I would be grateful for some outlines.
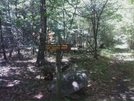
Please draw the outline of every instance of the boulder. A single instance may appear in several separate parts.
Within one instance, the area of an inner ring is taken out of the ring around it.
[[[87,76],[86,73],[85,73],[81,70],[77,70],[79,71],[69,72],[64,72],[62,73],[61,86],[61,90],[62,96],[66,96],[76,92],[80,90],[88,84]],[[49,87],[48,91],[51,91],[55,96],[56,94],[56,75],[51,83],[50,87]]]

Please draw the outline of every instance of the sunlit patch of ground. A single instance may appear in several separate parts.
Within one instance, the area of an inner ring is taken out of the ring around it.
[[[49,62],[56,62],[56,56],[57,55],[53,56],[46,57],[46,60]],[[69,57],[67,57],[63,56],[62,62],[67,62],[69,59]]]
[[[113,56],[111,57],[118,59],[118,60],[127,61],[134,61],[134,54],[131,52],[130,51],[128,44],[125,42],[119,45],[116,45],[115,48],[115,53],[111,55]],[[123,40],[122,39],[122,41],[123,41]]]
[[[116,45],[115,48],[126,49],[130,48],[129,47],[128,44],[122,44],[120,45]]]
[[[111,57],[118,59],[119,60],[130,61],[134,61],[134,55],[131,53],[116,53],[111,55],[113,56]]]

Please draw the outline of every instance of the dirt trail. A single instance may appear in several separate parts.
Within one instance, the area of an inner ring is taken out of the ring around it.
[[[123,78],[120,78],[116,79],[116,83],[115,87],[111,90],[110,95],[111,96],[109,96],[111,100],[125,100],[134,101],[134,87],[130,86],[130,81],[131,83],[132,78],[127,78],[125,77],[129,75],[126,73],[128,71],[120,71],[122,74],[119,76]],[[125,65],[125,62],[133,62],[134,60],[134,56],[129,49],[128,45],[125,43],[123,43],[123,44],[115,46],[115,50],[119,50],[114,54],[112,54],[113,58],[114,58],[119,61],[121,62],[119,63],[124,63]],[[125,67],[128,68],[130,67]]]

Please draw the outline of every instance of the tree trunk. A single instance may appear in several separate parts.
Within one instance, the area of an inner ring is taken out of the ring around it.
[[[98,27],[97,28],[98,24],[99,20],[98,22],[96,11],[94,5],[92,9],[93,9],[93,16],[92,20],[93,28],[94,42],[94,58],[97,59],[97,41]]]
[[[31,28],[32,31],[32,35],[34,32],[34,5],[32,8],[31,14],[32,12],[32,30]],[[32,51],[33,56],[35,53],[35,45],[31,48],[33,48]],[[32,36],[33,42],[33,44],[35,44],[34,41],[35,43],[35,38],[36,37]],[[36,4],[35,3],[34,0],[32,1],[32,5]]]
[[[108,1],[109,0],[106,0],[101,9],[100,12],[97,12],[96,9],[96,5],[95,7],[96,1],[96,0],[90,2],[93,2],[91,3],[92,5],[92,10],[93,10],[92,14],[93,18],[92,16],[91,20],[93,28],[94,42],[94,58],[97,59],[98,58],[97,55],[98,57],[97,52],[98,54],[97,50],[98,42],[97,44],[97,39],[98,33],[100,22],[101,16]]]
[[[21,60],[21,56],[20,49],[19,46],[17,50],[18,52],[18,59]]]
[[[56,70],[56,75],[57,79],[56,84],[56,98],[57,100],[61,100],[61,52],[57,52],[56,57],[56,65],[57,63]]]
[[[9,58],[11,58],[12,57],[13,49],[12,47],[9,51]]]
[[[41,19],[40,23],[41,27],[40,34],[40,42],[38,54],[37,59],[37,63],[38,65],[42,65],[46,62],[45,61],[44,57],[45,59],[44,54],[44,47],[46,40],[46,36],[47,22],[47,16],[44,15],[47,14],[46,9],[46,0],[40,0],[40,5],[41,3],[40,8]]]
[[[4,43],[3,40],[2,27],[1,28],[2,24],[1,21],[1,17],[0,18],[0,34],[2,47],[3,55],[5,60],[7,60],[5,49]],[[1,16],[1,11],[0,12],[0,16]]]
[[[38,66],[40,66],[44,65],[45,62],[44,57],[44,47],[40,45],[39,46],[39,50],[37,56],[37,61],[36,62]]]
[[[11,34],[12,36],[11,35],[10,37],[11,43],[9,47],[10,48],[12,49],[9,49],[9,58],[13,57],[12,56],[13,50],[14,50],[13,45],[14,47],[13,43],[14,45],[14,39],[12,34],[11,30],[11,23],[10,25],[10,31],[9,29],[10,36]],[[8,11],[9,21],[11,22],[11,18],[10,5],[9,0],[8,1]],[[17,9],[17,0],[15,1],[16,11]],[[17,19],[17,10],[15,14],[16,16]]]

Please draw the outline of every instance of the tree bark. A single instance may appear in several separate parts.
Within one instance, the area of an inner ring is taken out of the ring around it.
[[[7,60],[5,49],[3,38],[2,30],[2,26],[1,17],[0,18],[0,34],[2,47],[3,55],[5,60]],[[1,15],[1,10],[0,12],[0,17]]]
[[[10,26],[10,32],[9,30],[10,36],[11,34],[12,36],[11,35],[10,37],[11,43],[12,43],[9,48],[10,48],[9,51],[9,58],[13,57],[12,56],[13,50],[14,50],[13,45],[14,47],[13,43],[14,45],[14,39],[12,34],[11,30],[11,23]],[[8,1],[8,13],[10,24],[11,22],[11,15],[10,8],[10,4],[9,0]],[[16,17],[16,21],[17,19],[17,0],[15,2],[16,11],[15,15]],[[19,55],[19,54],[18,53],[18,55]]]
[[[45,60],[44,57],[45,59],[44,55],[45,57],[44,52],[44,46],[46,42],[46,36],[47,22],[47,18],[46,14],[47,16],[46,4],[46,0],[40,0],[40,9],[41,19],[40,24],[41,28],[40,33],[40,42],[38,54],[37,59],[37,64],[39,65],[43,65],[45,62]]]

